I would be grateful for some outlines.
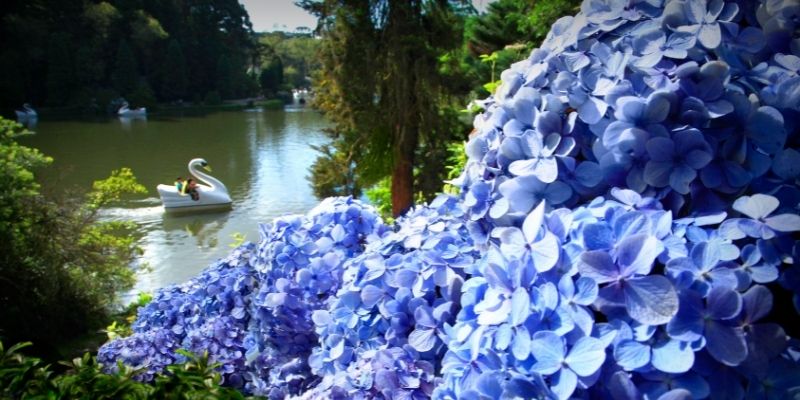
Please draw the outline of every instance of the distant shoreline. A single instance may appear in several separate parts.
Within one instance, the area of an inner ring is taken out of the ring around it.
[[[226,101],[221,104],[196,104],[186,103],[181,105],[177,105],[173,103],[164,103],[158,104],[154,107],[148,107],[148,116],[169,116],[177,114],[200,114],[215,111],[237,111],[252,108],[262,108],[266,110],[281,110],[286,106],[292,104],[286,104],[282,99],[261,99],[257,100],[245,99],[233,100]],[[94,113],[84,107],[44,107],[36,109],[40,120],[87,119],[96,119],[116,118],[117,115],[100,112]],[[15,119],[13,112],[3,116],[14,121]]]

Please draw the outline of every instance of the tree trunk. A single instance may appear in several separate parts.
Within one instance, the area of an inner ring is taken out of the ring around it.
[[[417,145],[418,133],[406,126],[396,126],[398,140],[394,148],[394,158],[392,172],[391,190],[392,204],[392,214],[396,217],[401,215],[407,211],[413,204],[414,191],[413,184],[414,179],[413,176],[414,156]]]

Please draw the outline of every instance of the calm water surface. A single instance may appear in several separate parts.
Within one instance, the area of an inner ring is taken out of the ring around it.
[[[140,271],[137,285],[132,293],[152,290],[191,278],[213,261],[226,255],[235,241],[234,234],[241,233],[250,241],[258,241],[258,224],[285,214],[307,212],[317,203],[307,179],[308,169],[318,153],[309,146],[324,144],[328,140],[323,132],[326,122],[320,114],[310,110],[288,109],[284,111],[264,111],[218,112],[203,116],[149,118],[145,120],[109,120],[97,122],[74,121],[56,122],[40,121],[34,130],[36,134],[25,138],[20,142],[37,148],[55,159],[53,167],[44,172],[45,183],[67,188],[76,187],[88,190],[93,181],[107,177],[111,170],[130,166],[138,180],[149,190],[148,195],[124,202],[120,207],[104,210],[104,218],[134,220],[139,226],[144,253],[140,261],[149,265],[148,269]],[[188,177],[186,163],[195,156],[205,158],[213,169],[211,174],[226,184],[233,200],[232,211],[183,215],[164,214],[156,189],[158,183],[171,184],[177,176]]]

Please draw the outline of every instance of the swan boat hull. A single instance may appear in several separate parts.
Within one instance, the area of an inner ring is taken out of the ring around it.
[[[25,120],[25,121],[33,119],[35,119],[38,117],[37,113],[33,112],[25,112],[17,110],[15,110],[16,115],[17,119],[21,121]]]
[[[226,209],[231,207],[232,201],[228,193],[219,191],[205,185],[197,185],[197,190],[199,194],[199,199],[194,201],[189,194],[183,195],[178,192],[175,186],[167,185],[157,185],[158,192],[165,210],[173,212],[188,211],[207,209]]]

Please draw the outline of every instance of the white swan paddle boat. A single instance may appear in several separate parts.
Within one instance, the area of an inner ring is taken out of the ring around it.
[[[129,109],[129,103],[125,102],[122,106],[118,111],[118,115],[121,117],[146,117],[146,108],[143,107],[135,109]]]
[[[22,110],[15,110],[16,115],[19,122],[24,122],[38,118],[38,115],[36,111],[30,107],[29,103],[25,103]]]
[[[156,187],[165,210],[169,212],[177,212],[207,209],[219,209],[230,208],[232,201],[227,189],[224,184],[215,178],[199,170],[201,168],[210,171],[208,164],[203,158],[194,158],[188,164],[188,169],[192,176],[198,181],[197,190],[199,196],[198,200],[193,200],[189,194],[183,194],[179,193],[175,185],[169,185],[161,184]]]
[[[293,89],[293,103],[296,105],[305,105],[307,102],[309,95],[308,90],[306,89]]]

